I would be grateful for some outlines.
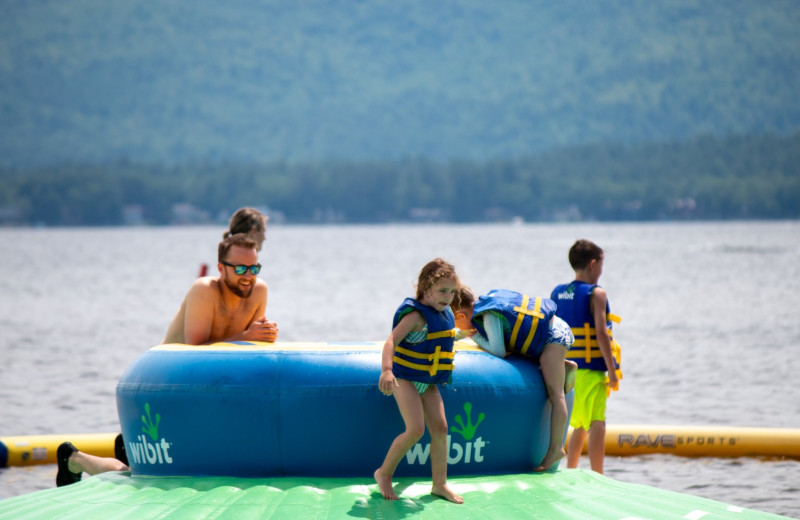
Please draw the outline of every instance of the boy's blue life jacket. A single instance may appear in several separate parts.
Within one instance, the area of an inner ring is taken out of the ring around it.
[[[453,312],[449,306],[444,311],[440,312],[412,298],[407,298],[396,311],[393,322],[394,329],[403,317],[413,310],[419,311],[423,316],[427,324],[428,332],[426,339],[417,344],[407,343],[404,338],[399,344],[395,346],[393,360],[393,373],[395,377],[417,382],[433,384],[442,384],[447,382],[452,372],[454,365],[454,352],[455,320]]]
[[[508,351],[535,357],[547,339],[549,324],[556,312],[556,304],[552,300],[540,297],[533,298],[515,291],[501,289],[491,291],[486,295],[480,296],[474,307],[472,322],[476,329],[482,336],[487,337],[486,331],[483,323],[483,315],[487,312],[492,311],[504,318],[508,325],[503,327],[505,347]]]
[[[566,357],[578,364],[578,368],[601,371],[606,372],[608,369],[598,345],[596,331],[590,305],[590,299],[596,285],[576,280],[567,284],[558,285],[552,292],[551,297],[557,304],[557,315],[571,327],[575,340]],[[612,355],[615,359],[615,369],[619,369],[620,365],[619,345],[613,340],[612,322],[620,323],[619,317],[610,313],[610,306],[606,301],[606,309],[607,327],[612,346]]]

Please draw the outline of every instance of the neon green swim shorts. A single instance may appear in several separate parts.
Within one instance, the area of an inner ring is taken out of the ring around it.
[[[586,369],[577,369],[574,400],[570,423],[573,428],[580,428],[589,429],[593,421],[605,421],[606,415],[607,387],[607,377],[605,372]]]

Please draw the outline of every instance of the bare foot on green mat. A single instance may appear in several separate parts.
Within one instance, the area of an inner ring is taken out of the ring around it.
[[[374,472],[374,478],[378,485],[381,494],[385,499],[390,500],[398,500],[398,496],[394,493],[392,483],[392,476],[387,476],[380,474],[380,468]]]
[[[461,504],[464,502],[463,497],[457,494],[450,489],[446,484],[440,487],[434,486],[431,491],[431,494],[441,497],[449,501],[457,504]]]

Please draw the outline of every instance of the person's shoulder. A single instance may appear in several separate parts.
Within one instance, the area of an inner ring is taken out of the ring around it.
[[[401,315],[399,317],[398,321],[406,321],[411,323],[415,325],[420,325],[426,323],[425,318],[420,310],[415,307],[410,306],[405,308]]]
[[[398,319],[413,311],[419,312],[419,308],[423,305],[414,298],[405,298],[399,305],[395,310],[395,314]]]
[[[268,289],[268,285],[266,281],[260,278],[257,278],[254,287],[254,291],[261,293],[261,292],[266,293]]]
[[[192,284],[188,292],[189,295],[195,295],[206,294],[217,289],[218,288],[219,278],[214,276],[198,277]]]
[[[199,277],[193,282],[192,287],[215,287],[219,280],[219,276],[202,276],[204,277]]]
[[[592,299],[600,301],[606,301],[608,297],[606,290],[598,285],[593,288],[592,295]]]

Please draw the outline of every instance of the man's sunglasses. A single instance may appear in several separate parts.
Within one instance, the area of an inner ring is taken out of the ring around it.
[[[236,265],[223,261],[221,261],[222,264],[228,266],[233,267],[234,271],[236,275],[244,275],[249,268],[251,275],[258,275],[261,269],[261,264],[247,265]]]

